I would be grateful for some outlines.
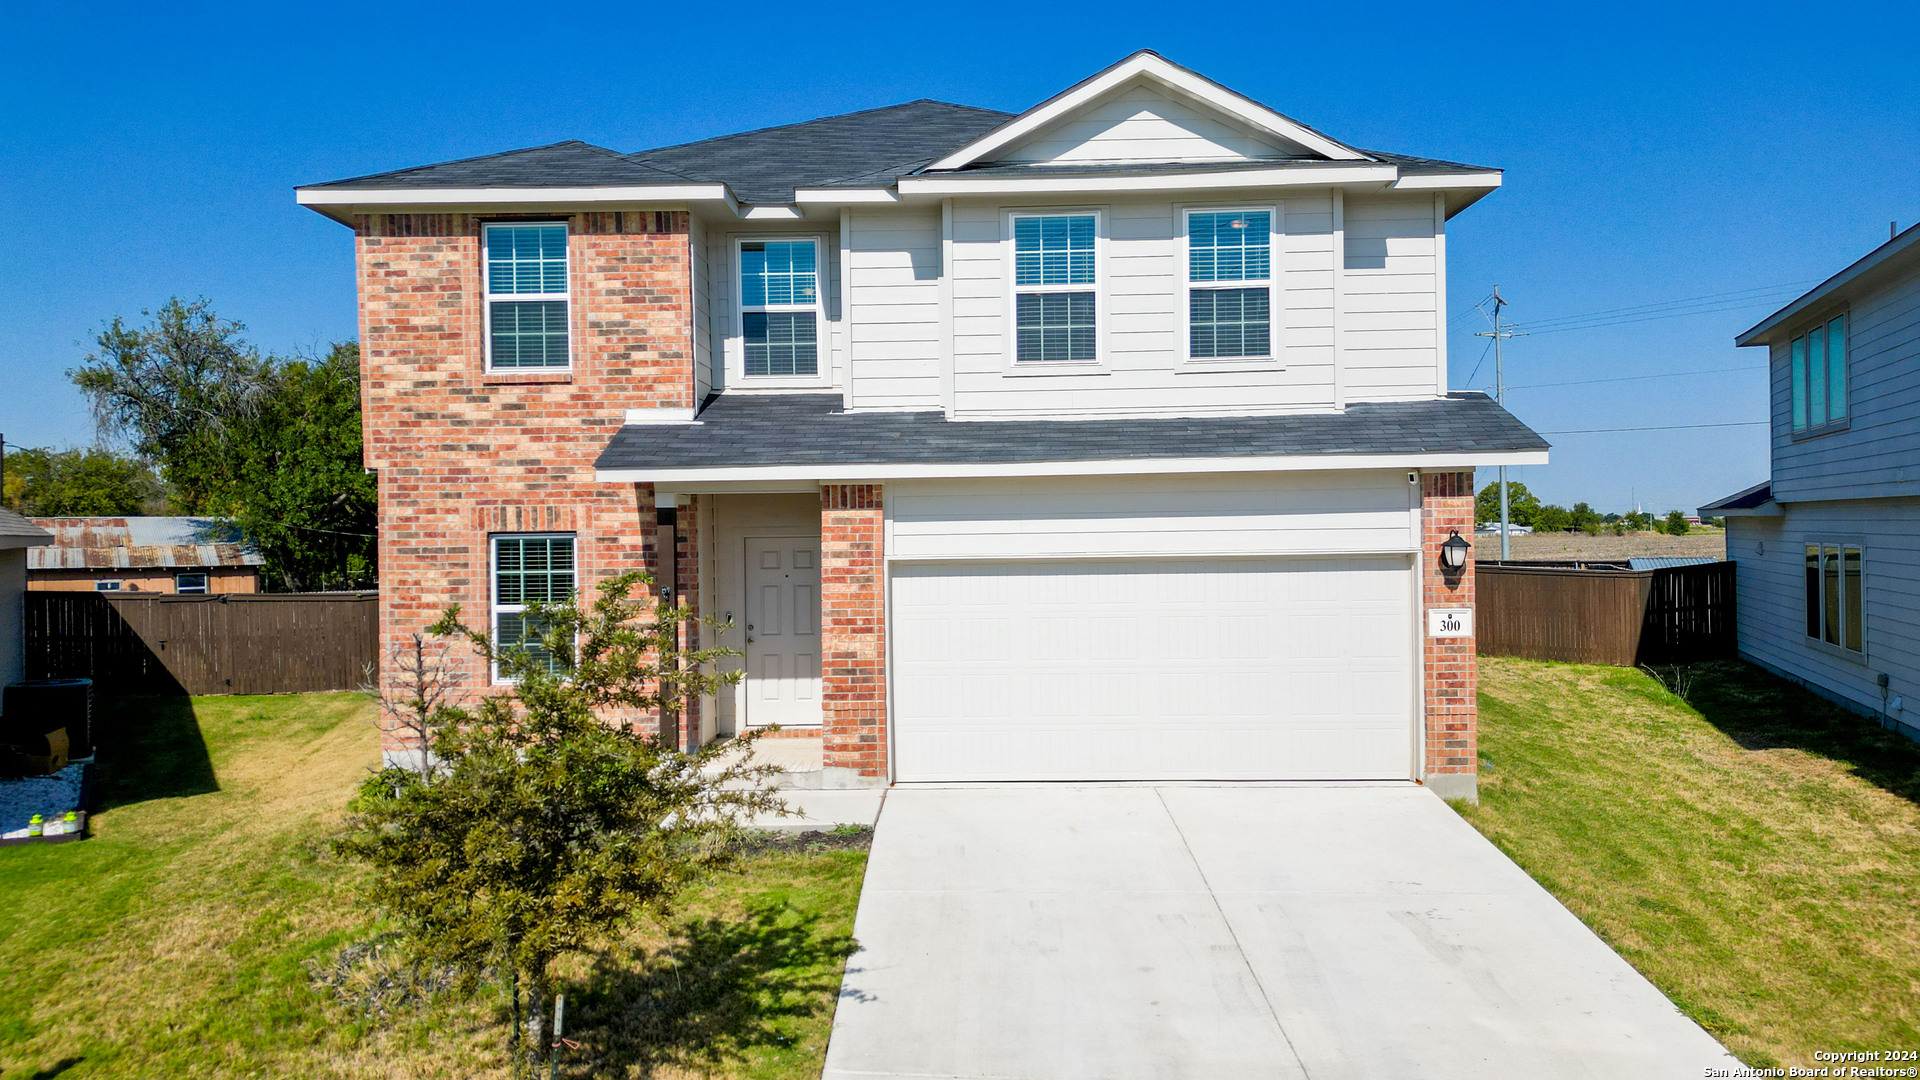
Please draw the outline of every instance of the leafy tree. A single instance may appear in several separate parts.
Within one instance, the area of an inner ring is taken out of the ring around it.
[[[538,645],[507,648],[463,624],[453,607],[429,632],[464,640],[513,682],[512,692],[483,698],[477,708],[431,707],[409,687],[398,709],[419,715],[429,769],[388,768],[364,782],[337,850],[372,867],[370,899],[401,922],[415,960],[457,970],[469,989],[492,971],[509,979],[513,1033],[520,1067],[531,1071],[550,1042],[546,1021],[556,959],[609,945],[639,917],[667,915],[682,888],[733,860],[743,817],[782,810],[776,795],[760,786],[777,769],[746,765],[753,735],[686,754],[610,718],[609,713],[685,708],[693,698],[738,680],[739,671],[711,675],[705,667],[734,649],[683,649],[680,630],[694,619],[689,608],[658,601],[646,622],[630,590],[648,577],[636,571],[603,585],[590,609],[568,604],[530,610]],[[526,1009],[526,1046],[518,1047],[523,990]]]
[[[1564,531],[1571,527],[1571,516],[1567,510],[1557,505],[1549,504],[1539,508],[1534,515],[1532,525],[1538,532],[1553,532]]]
[[[264,555],[268,582],[287,590],[364,586],[375,578],[375,484],[362,467],[357,344],[336,344],[324,359],[289,359],[264,356],[242,338],[243,325],[219,318],[204,298],[189,303],[175,297],[135,328],[116,316],[99,335],[95,349],[68,375],[89,398],[102,430],[125,439],[138,456],[157,465],[169,486],[175,510],[233,519]]]
[[[1665,532],[1669,535],[1684,535],[1688,533],[1690,525],[1682,511],[1676,509],[1670,511],[1665,518]]]
[[[23,515],[41,517],[74,516],[122,516],[156,512],[165,506],[161,483],[145,463],[98,448],[58,451],[42,448],[21,448],[7,452],[3,503]]]
[[[1535,517],[1541,505],[1537,497],[1530,492],[1524,483],[1509,481],[1508,488],[1509,520],[1514,525],[1535,525]],[[1497,480],[1478,491],[1475,504],[1476,523],[1498,522],[1500,518],[1499,506],[1500,502],[1499,485]]]
[[[1652,515],[1646,512],[1636,511],[1625,515],[1626,528],[1633,531],[1647,531],[1653,529],[1654,523]]]
[[[1575,503],[1569,512],[1569,522],[1571,527],[1576,529],[1585,530],[1600,523],[1601,519],[1599,514],[1585,501]]]

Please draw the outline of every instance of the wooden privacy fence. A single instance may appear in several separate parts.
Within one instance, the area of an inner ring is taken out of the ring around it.
[[[29,591],[26,595],[26,666],[29,679],[86,677],[105,691],[207,694],[254,694],[351,689],[361,687],[377,657],[377,593],[261,594],[132,597],[101,594]]]
[[[1568,565],[1476,563],[1478,651],[1482,654],[1621,666],[1686,662],[1731,656],[1736,652],[1735,564],[1724,562],[1643,570]]]

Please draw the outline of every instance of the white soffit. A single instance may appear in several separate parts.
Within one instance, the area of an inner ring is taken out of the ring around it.
[[[932,163],[927,169],[937,171],[958,169],[982,160],[1038,132],[1138,78],[1148,78],[1255,129],[1294,142],[1328,158],[1343,161],[1366,161],[1365,155],[1222,86],[1147,51],[1136,54],[1031,109],[958,150]]]
[[[1369,469],[1447,470],[1505,465],[1547,465],[1548,449],[1449,453],[1300,455],[1279,457],[1228,457],[1116,459],[1052,462],[978,463],[865,463],[596,469],[598,482],[676,484],[704,482],[771,481],[849,482],[908,479],[1245,473]]]

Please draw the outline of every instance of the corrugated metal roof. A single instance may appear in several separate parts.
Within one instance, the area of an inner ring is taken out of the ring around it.
[[[34,518],[32,522],[54,535],[52,545],[29,550],[29,570],[238,567],[263,565],[264,560],[232,523],[213,518],[151,516],[139,517]]]
[[[1709,564],[1720,560],[1706,557],[1636,557],[1628,560],[1628,569],[1636,571]]]

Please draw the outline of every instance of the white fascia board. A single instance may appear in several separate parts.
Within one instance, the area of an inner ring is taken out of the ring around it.
[[[568,187],[415,188],[296,188],[297,204],[315,207],[341,206],[389,207],[466,205],[481,206],[544,206],[561,204],[690,202],[713,201],[735,203],[724,184],[633,185]]]
[[[1392,183],[1397,177],[1397,167],[1383,164],[1357,164],[1352,166],[1226,170],[1218,172],[1187,172],[1124,176],[1021,177],[999,174],[989,177],[903,177],[899,182],[900,194],[936,196],[1073,193],[1098,193],[1265,188],[1289,186],[1321,186],[1366,183]]]
[[[898,193],[890,188],[798,188],[795,193],[796,203],[803,205],[818,205],[831,206],[877,204],[895,204],[900,201]]]
[[[741,216],[747,221],[793,221],[802,220],[803,216],[798,207],[777,205],[760,205],[747,208]]]
[[[1700,508],[1707,512],[1704,516],[1727,517],[1777,517],[1784,516],[1784,509],[1777,502],[1769,501],[1756,507],[1722,509]]]
[[[625,410],[623,423],[627,425],[658,425],[695,423],[695,410],[691,408],[634,408]]]
[[[756,482],[813,481],[823,483],[861,482],[914,479],[1103,476],[1316,471],[1380,469],[1453,470],[1504,465],[1515,466],[1548,464],[1547,449],[1492,452],[1304,455],[1271,457],[1224,457],[1117,459],[1054,462],[917,464],[887,463],[670,468],[596,469],[596,481],[608,483],[644,483],[681,485],[705,482]]]
[[[1483,172],[1409,175],[1400,177],[1391,185],[1395,190],[1414,191],[1484,190],[1499,188],[1502,183],[1502,173],[1495,171]]]
[[[1364,155],[1315,132],[1263,106],[1150,53],[1138,53],[1027,112],[930,165],[931,170],[952,170],[979,161],[1073,112],[1139,76],[1146,75],[1254,127],[1296,143],[1334,160],[1365,160]]]

